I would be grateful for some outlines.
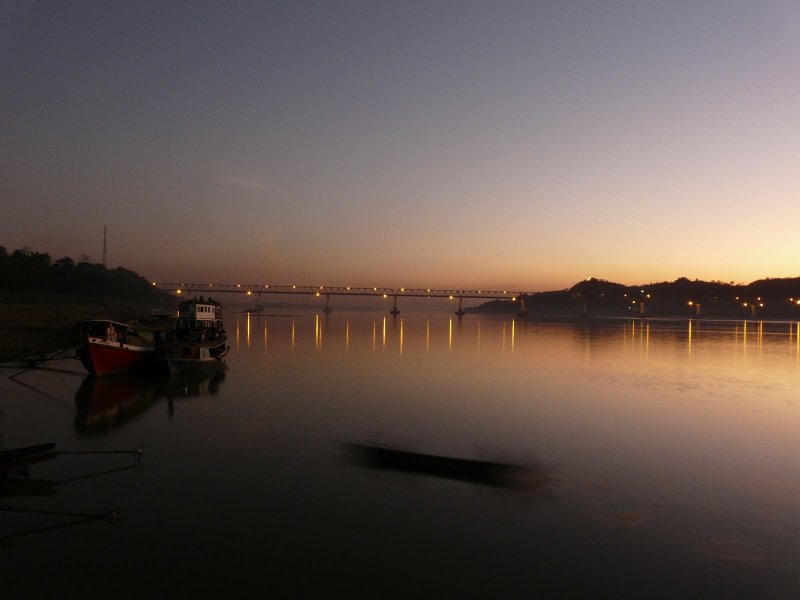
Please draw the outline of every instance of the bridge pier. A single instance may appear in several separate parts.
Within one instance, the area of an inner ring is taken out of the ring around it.
[[[332,311],[333,310],[330,306],[330,293],[326,293],[326,305],[323,309],[323,312],[327,315],[329,315]]]
[[[397,294],[394,294],[393,301],[393,307],[389,314],[396,315],[400,314],[400,312],[397,307]]]
[[[518,315],[518,316],[522,317],[526,317],[527,313],[524,300],[522,297],[519,298],[520,302],[520,309]]]
[[[459,296],[458,301],[459,299],[458,308],[456,312],[455,310],[455,314],[460,317],[461,317],[466,314],[462,307],[463,301],[463,296]]]

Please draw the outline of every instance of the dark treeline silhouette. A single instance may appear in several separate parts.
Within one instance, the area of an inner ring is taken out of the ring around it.
[[[85,295],[97,298],[115,298],[133,301],[156,301],[167,295],[164,291],[155,290],[148,281],[136,273],[122,267],[107,269],[104,265],[90,263],[88,257],[82,256],[77,261],[65,256],[54,261],[48,253],[37,252],[25,247],[9,252],[0,244],[0,292],[46,292]]]
[[[605,315],[696,316],[744,318],[765,317],[800,319],[800,277],[790,278],[769,278],[743,284],[695,280],[680,278],[672,282],[662,282],[631,286],[593,278],[582,281],[566,290],[544,292],[523,296],[526,310],[535,316],[535,310],[567,311],[575,315],[601,316]],[[519,311],[520,304],[497,300],[486,303],[470,311],[507,313]]]

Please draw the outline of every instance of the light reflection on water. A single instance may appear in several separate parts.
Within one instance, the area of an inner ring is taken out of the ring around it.
[[[237,589],[288,594],[346,592],[359,595],[425,593],[476,596],[600,596],[795,595],[800,589],[795,557],[800,528],[795,510],[800,494],[800,323],[628,320],[565,324],[532,322],[525,319],[333,313],[283,316],[229,315],[226,325],[236,331],[227,369],[187,379],[128,377],[99,380],[47,371],[25,374],[24,385],[2,381],[2,440],[7,448],[53,440],[66,449],[146,447],[142,473],[122,472],[56,487],[56,495],[1,497],[0,504],[86,512],[120,508],[123,522],[113,527],[97,523],[13,538],[0,552],[11,576],[3,582],[40,593],[60,584],[78,590],[86,563],[94,565],[92,579],[137,595],[158,580],[163,590]],[[477,486],[466,481],[371,468],[342,460],[337,442],[391,443],[436,456],[488,459],[527,466],[545,486],[528,493]],[[35,477],[55,482],[83,467],[117,465],[67,462],[66,456],[32,468]],[[0,536],[46,523],[0,512]],[[47,581],[33,577],[42,563],[52,565]]]

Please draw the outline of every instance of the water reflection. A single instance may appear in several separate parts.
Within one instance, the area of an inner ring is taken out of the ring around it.
[[[558,330],[559,344],[564,341],[561,334],[569,331],[568,339],[578,344],[584,359],[617,347],[624,351],[631,351],[645,359],[652,357],[653,352],[672,351],[676,344],[684,346],[686,355],[690,358],[707,347],[728,340],[745,354],[754,348],[763,353],[767,344],[784,338],[791,353],[800,354],[800,323],[778,323],[743,321],[718,322],[697,320],[675,321],[636,319],[614,322],[589,321],[568,326],[533,322],[511,318],[507,319],[459,320],[456,327],[453,316],[444,320],[393,318],[390,325],[388,316],[369,320],[369,328],[354,328],[350,318],[337,319],[335,314],[322,320],[319,315],[313,316],[311,338],[315,351],[337,353],[336,349],[325,343],[327,336],[341,338],[343,351],[350,352],[366,342],[372,351],[404,353],[419,344],[427,354],[443,348],[451,355],[468,351],[479,354],[482,349],[490,351],[496,348],[512,359],[543,348],[540,336],[551,330]],[[280,339],[288,339],[292,352],[302,348],[308,334],[301,331],[305,326],[305,321],[292,318],[287,337],[269,336],[265,319],[260,350],[280,351]],[[280,331],[277,321],[273,326]]]
[[[85,434],[102,434],[121,427],[137,419],[162,399],[169,400],[169,413],[174,414],[173,399],[216,395],[225,377],[227,366],[223,363],[215,368],[200,372],[192,372],[169,375],[134,374],[115,377],[99,378],[89,376],[83,380],[75,395],[75,401],[77,409],[74,424],[76,431]]]
[[[153,406],[166,392],[169,376],[141,374],[131,374],[115,377],[98,378],[91,376],[85,378],[76,393],[75,398],[77,409],[75,420],[75,429],[83,434],[102,433],[122,426],[133,420]]]
[[[81,383],[76,427],[109,434],[100,441],[143,442],[159,459],[138,478],[122,477],[104,489],[87,491],[82,499],[128,498],[138,514],[111,553],[103,531],[14,546],[5,563],[18,581],[34,579],[40,563],[63,565],[58,580],[71,582],[90,559],[105,590],[121,582],[133,594],[147,594],[154,579],[184,591],[189,574],[226,566],[224,587],[233,579],[255,590],[266,578],[284,596],[379,595],[387,581],[398,582],[397,596],[434,595],[450,596],[553,597],[797,597],[795,547],[800,531],[795,514],[800,491],[800,400],[800,322],[629,319],[559,323],[500,317],[465,317],[456,325],[450,317],[406,314],[389,324],[382,315],[340,311],[323,320],[302,312],[290,317],[252,317],[250,341],[229,357],[230,370],[206,379],[126,382],[125,378]],[[72,434],[73,402],[64,408],[16,384],[6,382],[3,424],[14,423],[6,438],[24,430],[36,441],[69,437],[89,447],[99,438]],[[531,480],[541,483],[556,474],[559,486],[548,486],[545,500],[509,492],[504,479],[480,463],[516,465],[526,452],[535,457]],[[343,465],[333,440],[362,440],[375,430],[413,441],[391,455],[367,449],[367,456]],[[80,382],[39,374],[29,382],[55,396],[66,388],[70,400]],[[191,418],[169,418],[163,398]],[[124,570],[129,564],[144,564],[151,579]],[[473,453],[475,445],[502,449],[495,456]],[[29,487],[30,495],[51,493],[47,482]],[[361,587],[364,573],[375,574],[366,586]]]

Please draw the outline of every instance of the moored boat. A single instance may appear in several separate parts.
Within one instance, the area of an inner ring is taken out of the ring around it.
[[[165,353],[170,344],[170,324],[168,319],[159,318],[126,322],[99,319],[84,321],[79,324],[80,333],[83,341],[77,352],[79,358],[90,373],[98,377],[144,370],[157,370],[165,367]]]
[[[170,372],[177,373],[202,370],[214,367],[222,363],[229,349],[226,333],[223,327],[222,310],[221,303],[210,298],[206,299],[202,297],[183,301],[179,306],[179,311],[174,330],[174,342],[167,356]]]

